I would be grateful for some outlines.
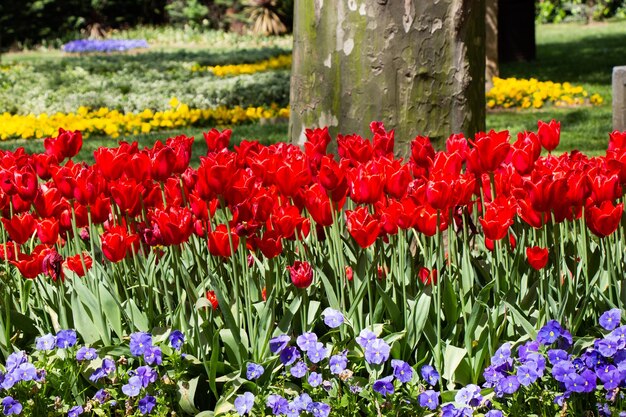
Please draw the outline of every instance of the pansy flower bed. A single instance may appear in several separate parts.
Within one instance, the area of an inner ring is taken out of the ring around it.
[[[83,39],[71,41],[63,45],[63,51],[70,53],[102,53],[121,52],[136,49],[144,49],[149,47],[147,41],[142,39],[104,39],[100,40],[96,39]]]
[[[14,349],[27,349],[39,335],[73,327],[86,345],[116,347],[131,334],[151,332],[155,328],[179,328],[187,337],[186,347],[206,375],[207,408],[223,412],[232,411],[237,397],[252,389],[242,373],[249,363],[274,370],[278,345],[285,345],[277,355],[310,359],[292,372],[303,376],[316,362],[337,356],[329,367],[338,371],[352,360],[356,337],[369,328],[376,340],[362,352],[366,364],[381,365],[392,359],[401,373],[407,364],[431,364],[447,388],[483,384],[483,371],[504,341],[522,343],[555,317],[575,336],[585,336],[606,309],[624,309],[624,268],[623,187],[626,180],[626,132],[612,132],[605,157],[589,157],[581,153],[553,154],[560,140],[559,122],[539,122],[537,132],[520,132],[514,142],[507,131],[450,136],[443,151],[435,151],[427,137],[414,138],[407,159],[394,156],[394,134],[377,121],[371,124],[372,140],[353,135],[337,137],[338,156],[326,152],[331,139],[326,129],[307,130],[305,148],[283,143],[266,146],[248,140],[229,150],[230,130],[212,130],[204,135],[208,150],[197,169],[190,167],[192,137],[176,136],[145,149],[128,143],[95,151],[93,166],[72,161],[82,146],[81,132],[60,130],[58,137],[45,139],[43,152],[29,155],[21,149],[0,154],[0,207],[2,211],[0,337],[0,353],[7,359]],[[401,391],[389,370],[364,376],[378,395]],[[325,326],[333,333],[306,350],[291,341]],[[331,338],[340,341],[339,350],[326,345]],[[241,408],[251,403],[250,395],[238,401]],[[329,411],[320,404],[311,414]],[[253,367],[251,375],[261,375],[261,369]]]

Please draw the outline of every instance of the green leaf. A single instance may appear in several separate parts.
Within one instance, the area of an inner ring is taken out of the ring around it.
[[[122,322],[120,304],[106,288],[100,282],[99,287],[101,302],[102,311],[105,315],[107,321],[119,339],[122,338],[124,334],[122,327]]]
[[[72,313],[74,326],[86,344],[90,344],[100,340],[100,335],[97,328],[94,324],[83,305],[78,298],[75,292],[73,292],[71,298]]]
[[[444,365],[443,378],[450,382],[453,381],[453,377],[456,370],[467,353],[466,349],[457,347],[452,345],[447,345],[444,354]]]
[[[199,376],[187,381],[179,381],[177,385],[178,385],[178,392],[177,396],[179,405],[183,411],[190,415],[194,415],[198,413],[198,411],[194,405],[194,398],[198,383],[199,379]]]
[[[513,319],[513,324],[517,324],[521,326],[526,332],[529,335],[534,339],[537,333],[534,326],[525,318],[523,313],[519,309],[513,305],[505,301],[504,304],[510,309]]]

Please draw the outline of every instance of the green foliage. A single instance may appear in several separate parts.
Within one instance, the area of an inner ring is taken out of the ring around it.
[[[594,20],[598,21],[613,17],[619,17],[623,15],[626,6],[624,0],[539,0],[536,4],[536,18],[539,23],[558,23],[566,21],[585,21]]]
[[[209,13],[209,8],[197,0],[174,0],[165,7],[170,23],[178,26],[185,25],[202,25],[204,20],[208,25],[207,17]]]
[[[193,72],[189,70],[194,62],[203,65],[218,65],[254,62],[285,53],[282,49],[273,48],[215,53],[207,51],[148,52],[136,55],[81,56],[31,62],[13,66],[9,71],[0,71],[0,112],[29,114],[27,113],[75,112],[81,105],[94,108],[105,107],[129,112],[147,109],[161,110],[169,108],[169,99],[176,97],[182,102],[196,108],[207,108],[221,106],[259,106],[274,103],[285,106],[289,99],[289,71],[275,71],[224,78],[217,77],[208,72]]]
[[[46,41],[51,41],[57,45],[78,36],[80,30],[102,27],[132,26],[143,23],[157,24],[163,22],[164,16],[164,0],[94,0],[90,1],[70,0],[27,0],[23,1],[7,0],[0,3],[0,26],[2,30],[0,37],[0,50],[15,46],[19,47],[28,46]]]

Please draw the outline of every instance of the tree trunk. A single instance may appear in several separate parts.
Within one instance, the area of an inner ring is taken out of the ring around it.
[[[492,79],[499,76],[498,43],[498,0],[486,0],[486,15],[485,19],[486,27],[485,26],[486,34],[485,44],[486,46],[486,89],[488,90],[493,87],[493,83]]]
[[[291,84],[291,108],[290,135],[294,143],[302,144],[305,140],[304,128],[328,126],[331,133],[370,135],[369,122],[383,120],[385,127],[395,129],[397,154],[406,156],[411,139],[419,134],[439,140],[459,131],[469,135],[484,129],[485,115],[485,0],[450,0],[430,1],[406,0],[300,0],[295,4],[293,62]]]

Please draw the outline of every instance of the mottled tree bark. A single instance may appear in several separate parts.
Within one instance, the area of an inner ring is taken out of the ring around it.
[[[486,89],[489,90],[493,85],[492,79],[499,76],[498,43],[498,0],[486,0],[486,11],[485,24],[486,36],[485,40],[486,52]]]
[[[417,135],[428,135],[434,140],[443,139],[452,133],[463,132],[470,135],[484,129],[485,113],[485,0],[298,0],[295,5],[293,65],[292,69],[290,134],[294,143],[303,144],[305,128],[328,126],[332,135],[337,133],[369,135],[369,123],[374,120],[382,120],[386,127],[396,129],[396,153],[407,155],[409,142]]]

